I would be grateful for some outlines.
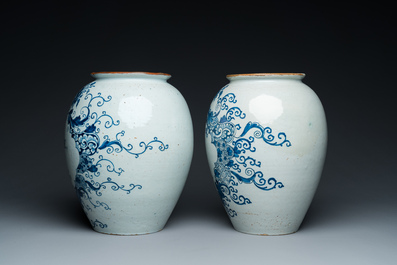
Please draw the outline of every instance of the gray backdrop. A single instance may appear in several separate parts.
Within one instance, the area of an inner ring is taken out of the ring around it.
[[[0,264],[117,264],[131,264],[137,262],[167,264],[255,264],[273,262],[281,264],[393,264],[397,258],[397,214],[395,137],[397,128],[395,107],[396,61],[395,15],[391,7],[381,3],[337,4],[333,2],[265,1],[258,5],[248,2],[202,3],[198,2],[160,3],[86,1],[74,4],[66,1],[31,2],[27,3],[6,1],[1,10],[2,40],[1,66],[2,72],[0,191]],[[89,74],[94,71],[160,71],[173,75],[169,82],[180,90],[189,105],[195,128],[195,149],[190,173],[183,193],[164,231],[150,235],[130,237],[110,236],[97,233],[90,228],[73,190],[64,159],[64,123],[72,99],[83,86],[94,79]],[[209,104],[219,89],[227,83],[226,74],[251,72],[304,72],[308,76],[303,80],[320,96],[327,115],[329,130],[329,146],[322,181],[300,230],[293,235],[266,237],[247,235],[234,231],[215,190],[205,156],[204,141],[204,127]]]

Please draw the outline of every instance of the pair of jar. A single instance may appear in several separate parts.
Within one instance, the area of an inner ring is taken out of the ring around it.
[[[74,187],[83,208],[94,230],[108,234],[133,235],[157,232],[164,227],[179,198],[188,175],[193,154],[193,127],[188,105],[179,91],[167,82],[170,75],[162,73],[140,72],[98,72],[91,74],[96,80],[83,88],[74,99],[67,117],[65,135],[65,148],[68,167]],[[318,186],[325,158],[327,139],[326,119],[320,100],[310,88],[301,82],[304,74],[288,73],[228,74],[230,82],[217,93],[210,106],[204,131],[208,162],[217,191],[235,229],[245,233],[263,235],[277,235],[293,233],[297,231],[306,213]]]

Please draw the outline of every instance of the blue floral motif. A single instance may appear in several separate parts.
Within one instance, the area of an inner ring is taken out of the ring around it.
[[[113,140],[109,135],[105,134],[102,141],[99,136],[100,132],[106,132],[107,129],[120,124],[120,120],[116,120],[104,110],[100,113],[91,110],[94,104],[99,108],[113,99],[110,95],[105,97],[100,93],[93,95],[89,89],[96,86],[94,81],[83,88],[76,97],[73,102],[67,118],[68,130],[75,143],[75,147],[79,154],[79,162],[76,169],[75,182],[75,189],[78,195],[84,211],[89,211],[93,208],[101,207],[105,210],[111,210],[110,206],[106,203],[98,200],[94,200],[93,195],[97,197],[103,196],[101,191],[110,186],[111,190],[116,191],[122,191],[129,195],[135,189],[142,189],[142,185],[132,184],[132,183],[127,186],[119,184],[110,177],[111,173],[115,175],[119,176],[125,171],[121,168],[117,168],[112,160],[98,154],[100,150],[105,150],[106,154],[119,153],[124,151],[132,155],[137,158],[148,150],[152,150],[154,145],[158,145],[158,149],[161,151],[168,149],[168,144],[165,144],[156,137],[148,143],[140,142],[137,151],[132,144],[122,144],[122,138],[126,132],[123,130],[117,133]],[[107,225],[98,220],[90,221],[93,227],[98,226],[102,228],[107,228]],[[105,173],[107,174],[105,181],[96,181]],[[103,166],[106,170],[100,170]]]
[[[230,205],[232,202],[238,205],[252,204],[251,200],[243,195],[239,195],[238,188],[239,184],[253,184],[260,189],[266,191],[284,187],[283,183],[278,181],[274,177],[265,179],[262,171],[258,170],[261,166],[262,162],[249,155],[257,150],[254,144],[255,139],[263,140],[267,144],[271,146],[283,146],[290,147],[291,145],[284,132],[278,133],[277,139],[270,127],[264,127],[256,122],[248,121],[243,129],[238,121],[246,119],[246,114],[237,106],[233,106],[238,102],[234,93],[230,93],[223,95],[224,91],[227,86],[222,88],[214,99],[215,106],[209,110],[207,117],[206,130],[206,137],[211,137],[211,142],[215,147],[217,151],[217,160],[214,164],[215,185],[221,198],[228,215],[231,217],[237,216],[236,212]]]

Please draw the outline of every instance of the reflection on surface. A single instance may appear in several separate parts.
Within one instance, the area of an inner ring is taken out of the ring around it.
[[[118,114],[120,118],[121,122],[125,123],[131,129],[136,127],[140,127],[144,126],[148,123],[152,116],[152,110],[153,104],[149,100],[142,96],[135,96],[122,99],[119,104]]]
[[[282,115],[283,111],[282,101],[276,97],[263,94],[257,97],[252,99],[249,103],[249,110],[256,118],[261,124],[270,124]]]

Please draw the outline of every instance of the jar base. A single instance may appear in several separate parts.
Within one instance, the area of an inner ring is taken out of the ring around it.
[[[245,231],[238,230],[235,228],[234,228],[236,231],[241,233],[250,235],[259,236],[279,236],[290,235],[296,233],[298,230],[290,232],[276,232],[260,233]]]
[[[158,230],[157,229],[152,231],[138,232],[115,232],[109,231],[109,232],[97,230],[94,227],[93,229],[94,231],[99,233],[102,234],[116,236],[140,236],[147,235],[159,232],[163,230],[163,228],[162,228]]]

